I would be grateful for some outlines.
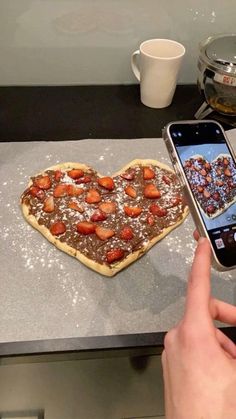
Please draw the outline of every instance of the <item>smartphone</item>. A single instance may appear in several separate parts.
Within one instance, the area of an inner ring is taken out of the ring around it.
[[[228,140],[226,135],[221,125],[217,122],[209,120],[195,121],[181,121],[169,123],[163,130],[163,137],[172,162],[175,170],[183,187],[188,204],[195,223],[200,235],[207,237],[211,244],[213,256],[213,265],[219,270],[226,270],[236,268],[236,160],[234,151]]]

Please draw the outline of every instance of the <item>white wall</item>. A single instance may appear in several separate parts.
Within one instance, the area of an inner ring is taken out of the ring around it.
[[[136,49],[141,41],[153,37],[164,37],[176,39],[184,44],[187,48],[187,53],[180,77],[180,83],[196,82],[196,64],[199,41],[211,34],[226,32],[236,32],[236,0],[93,0],[0,0],[0,85],[29,84],[104,84],[131,83],[136,82],[130,68],[130,53]]]

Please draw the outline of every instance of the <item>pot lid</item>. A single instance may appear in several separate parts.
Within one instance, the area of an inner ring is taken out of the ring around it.
[[[236,74],[236,34],[224,34],[226,35],[221,35],[208,38],[207,40],[200,44],[201,56],[204,60],[210,67],[214,67],[227,73]]]

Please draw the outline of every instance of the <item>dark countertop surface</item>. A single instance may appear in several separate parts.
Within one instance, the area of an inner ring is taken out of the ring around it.
[[[83,86],[41,87],[0,87],[0,142],[23,141],[54,141],[77,140],[85,138],[95,139],[154,138],[161,137],[161,130],[169,121],[187,119],[194,119],[194,115],[202,101],[196,86],[192,85],[178,86],[171,106],[161,110],[150,109],[141,104],[139,97],[139,87],[135,84],[125,86]],[[135,348],[145,349],[162,347],[165,332],[149,333],[73,338],[26,341],[0,343],[0,357],[34,354],[80,352],[86,351]],[[236,341],[236,328],[224,328],[224,332]],[[231,126],[223,125],[227,129]]]
[[[148,108],[139,101],[139,85],[115,85],[113,86],[79,86],[45,87],[0,87],[0,141],[49,140],[75,140],[85,138],[153,138],[161,136],[161,130],[165,124],[173,120],[186,119],[191,119],[203,101],[195,85],[186,85],[178,86],[172,104],[167,108],[159,110]]]

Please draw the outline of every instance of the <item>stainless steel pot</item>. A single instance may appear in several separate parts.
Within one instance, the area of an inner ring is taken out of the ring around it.
[[[223,35],[213,36],[204,41],[200,45],[200,53],[198,61],[198,85],[205,98],[205,106],[204,105],[198,110],[199,115],[194,115],[197,117],[203,117],[210,113],[213,110],[228,116],[236,116],[236,34],[225,34]]]

